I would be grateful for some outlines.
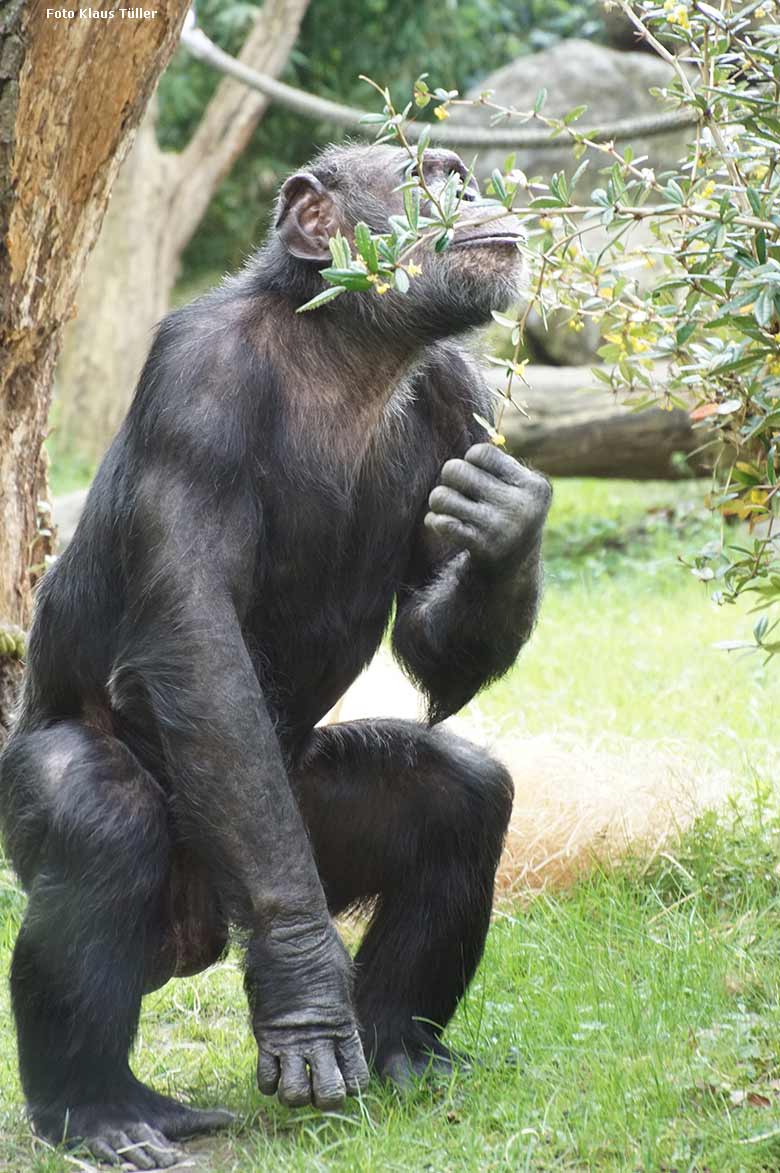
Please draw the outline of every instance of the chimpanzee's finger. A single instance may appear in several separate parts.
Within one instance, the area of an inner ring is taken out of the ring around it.
[[[307,1056],[311,1070],[311,1081],[314,1105],[323,1110],[335,1109],[342,1106],[346,1095],[345,1081],[336,1059],[335,1052],[332,1043],[325,1043],[314,1048]]]
[[[480,443],[471,446],[464,456],[465,461],[474,466],[483,470],[492,476],[512,484],[522,483],[523,479],[527,478],[531,479],[538,475],[494,444],[488,443]]]
[[[476,528],[484,523],[486,508],[484,504],[471,500],[456,490],[443,485],[437,485],[430,494],[428,500],[430,511],[439,514],[448,515]]]
[[[259,1049],[257,1069],[257,1081],[259,1089],[264,1095],[275,1095],[278,1086],[280,1075],[280,1067],[278,1058],[269,1052]]]
[[[356,1031],[351,1037],[344,1041],[337,1043],[337,1054],[348,1095],[356,1095],[368,1087],[369,1079],[369,1072],[359,1035]]]
[[[281,1073],[278,1090],[278,1096],[281,1103],[288,1107],[298,1107],[310,1104],[312,1099],[309,1071],[304,1056],[293,1053],[281,1053]]]
[[[502,500],[507,481],[502,478],[498,478],[493,474],[485,471],[464,459],[456,458],[448,460],[443,466],[440,475],[440,484],[448,486],[475,501],[483,501],[489,503],[498,503]]]
[[[457,519],[448,515],[429,512],[425,515],[424,522],[425,526],[440,536],[466,549],[470,549],[477,545],[477,535],[475,530],[470,526],[463,523]]]

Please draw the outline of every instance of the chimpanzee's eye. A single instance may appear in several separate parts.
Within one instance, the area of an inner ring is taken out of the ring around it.
[[[462,196],[459,189],[459,193],[463,202],[473,202],[477,197],[477,191],[476,184],[473,178],[463,173],[460,169],[454,168],[449,173],[449,175],[455,175],[459,180],[458,188],[462,190]]]

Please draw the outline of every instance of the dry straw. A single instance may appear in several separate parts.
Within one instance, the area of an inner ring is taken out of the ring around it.
[[[506,845],[498,875],[498,894],[515,897],[529,895],[546,887],[564,887],[593,866],[613,863],[628,853],[649,858],[670,844],[702,811],[723,806],[733,788],[733,778],[713,760],[707,760],[700,747],[677,742],[656,742],[610,736],[595,743],[544,735],[531,737],[492,727],[478,714],[454,719],[447,723],[455,732],[484,745],[510,769],[515,783],[515,802]],[[385,652],[381,652],[325,720],[331,722],[375,716],[414,717],[420,714],[420,698]]]

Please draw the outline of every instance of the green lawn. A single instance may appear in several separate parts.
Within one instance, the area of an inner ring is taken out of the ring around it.
[[[773,789],[780,782],[777,737],[780,709],[780,666],[764,668],[758,658],[727,659],[712,642],[747,635],[752,619],[735,608],[717,609],[676,558],[712,537],[712,522],[697,509],[700,486],[558,483],[548,542],[547,592],[538,631],[516,669],[481,705],[508,729],[570,733],[586,743],[614,735],[680,741],[688,751],[724,762],[748,795],[740,809],[702,819],[677,848],[649,866],[633,860],[616,872],[592,875],[565,895],[536,897],[529,905],[498,908],[482,968],[450,1033],[452,1041],[479,1055],[483,1064],[403,1098],[378,1087],[337,1115],[286,1111],[261,1098],[253,1087],[253,1056],[236,957],[197,979],[176,983],[147,1000],[135,1065],[140,1075],[199,1104],[223,1104],[238,1114],[235,1132],[191,1147],[208,1170],[434,1170],[680,1170],[778,1170],[780,1165],[780,810]],[[77,1166],[33,1144],[23,1119],[5,987],[0,999],[0,1168],[60,1171]],[[2,963],[23,903],[10,882],[0,893]]]

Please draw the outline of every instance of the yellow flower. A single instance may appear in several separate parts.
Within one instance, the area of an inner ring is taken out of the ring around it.
[[[406,265],[404,267],[409,277],[418,277],[422,272],[422,267],[412,261]]]
[[[685,30],[690,30],[690,20],[688,12],[684,5],[679,4],[671,10],[667,11],[667,19],[670,24],[676,25]]]
[[[709,199],[715,191],[715,182],[709,181],[704,186],[698,194],[700,198]]]
[[[633,353],[641,353],[646,352],[649,348],[649,344],[644,340],[635,338],[631,338],[631,345]]]
[[[614,290],[612,286],[605,286],[598,287],[598,296],[607,299],[611,298],[613,294]]]
[[[435,117],[441,121],[445,120],[450,117],[449,111],[444,105],[440,105],[435,108],[434,113]]]
[[[548,217],[539,217],[538,224],[541,229],[546,230],[552,229],[553,225],[552,219]]]
[[[376,292],[379,294],[384,294],[389,291],[390,287],[389,283],[381,282],[377,282],[375,285]]]
[[[766,362],[766,368],[768,373],[773,376],[780,376],[780,355],[769,357]]]

